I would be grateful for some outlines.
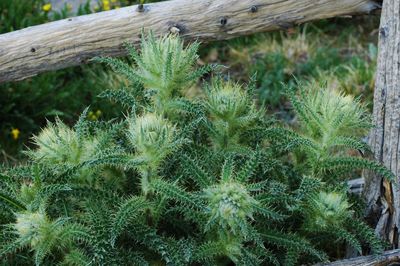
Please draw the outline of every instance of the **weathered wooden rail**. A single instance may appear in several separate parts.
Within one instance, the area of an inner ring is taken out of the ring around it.
[[[85,63],[95,56],[116,56],[124,54],[123,44],[126,42],[139,43],[141,30],[151,30],[157,35],[165,34],[171,31],[177,32],[188,41],[197,40],[204,42],[229,39],[235,37],[265,31],[275,30],[289,27],[293,25],[319,19],[356,14],[367,13],[380,8],[379,1],[371,0],[174,0],[140,6],[133,6],[105,12],[70,18],[0,35],[0,82],[19,80],[44,72],[81,64]]]

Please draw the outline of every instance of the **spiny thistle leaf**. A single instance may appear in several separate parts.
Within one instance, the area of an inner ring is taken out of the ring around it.
[[[65,255],[62,265],[81,266],[85,265],[89,265],[91,262],[90,258],[88,258],[84,251],[78,249],[74,249]]]
[[[315,249],[307,240],[303,239],[298,236],[294,234],[286,234],[286,235],[282,232],[277,231],[273,230],[269,230],[262,233],[263,238],[269,243],[275,245],[282,247],[288,250],[297,250],[295,251],[308,254],[322,261],[326,261],[328,257],[324,253]]]
[[[377,238],[373,229],[363,222],[360,222],[353,219],[349,219],[348,221],[350,229],[349,231],[353,232],[358,238],[365,242],[369,245],[371,249],[373,254],[380,254],[382,253],[384,249],[384,245],[383,241]]]
[[[196,207],[196,208],[200,207],[199,202],[183,189],[181,188],[177,185],[173,183],[170,183],[160,179],[154,179],[151,184],[152,187],[155,192],[160,194],[167,198],[176,200],[179,202],[188,206]]]
[[[221,179],[222,182],[228,182],[233,179],[233,173],[234,169],[233,160],[232,158],[227,158],[229,159],[226,159],[224,164],[222,168],[221,175],[220,179]]]
[[[99,96],[99,97],[108,99],[121,104],[122,106],[130,108],[135,109],[137,103],[135,97],[125,90],[108,89],[108,90],[103,91]]]
[[[140,78],[134,70],[130,65],[120,60],[115,58],[105,57],[96,57],[91,60],[95,61],[99,63],[104,63],[108,65],[116,72],[123,75],[131,81],[131,82],[135,83],[139,82]]]
[[[195,161],[185,154],[183,160],[183,165],[184,165],[186,169],[191,170],[186,173],[190,178],[191,178],[198,184],[200,188],[205,188],[211,185],[212,178],[198,165],[197,165]]]
[[[332,229],[333,234],[337,235],[338,238],[345,241],[359,253],[363,252],[362,251],[362,248],[360,243],[355,236],[346,230],[340,227],[336,227]]]
[[[141,215],[146,208],[151,207],[146,200],[140,197],[134,196],[124,201],[123,201],[114,217],[113,225],[111,231],[111,241],[114,246],[116,239],[119,235],[126,227],[129,223],[131,221]]]
[[[252,177],[256,170],[256,168],[259,164],[261,160],[261,155],[259,151],[256,151],[245,163],[244,167],[239,171],[235,178],[237,180],[240,182],[248,182],[248,180]]]
[[[339,137],[334,138],[332,142],[332,146],[344,146],[344,147],[352,149],[361,151],[363,152],[370,151],[370,148],[366,143],[359,140],[355,138],[351,137],[337,136]]]
[[[381,175],[390,181],[396,181],[394,174],[389,170],[387,168],[376,162],[362,158],[354,157],[339,157],[337,158],[332,158],[324,160],[321,164],[321,168],[329,170],[340,169],[366,169],[371,170]]]
[[[25,210],[26,208],[23,203],[19,202],[19,200],[10,195],[8,195],[0,191],[0,201],[14,209],[19,210]]]

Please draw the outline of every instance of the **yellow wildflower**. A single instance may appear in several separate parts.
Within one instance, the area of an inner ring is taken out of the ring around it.
[[[88,119],[93,121],[97,120],[97,117],[95,113],[91,111],[88,113]]]
[[[20,134],[20,130],[17,128],[13,128],[11,131],[11,135],[14,140],[17,140],[18,139]]]
[[[94,121],[99,119],[102,114],[102,112],[99,108],[98,110],[95,111],[97,112],[90,111],[87,116],[88,119]]]
[[[50,11],[52,7],[51,3],[48,3],[44,5],[43,4],[42,9],[43,11],[48,12]]]
[[[118,1],[116,0],[111,0],[111,3],[116,3]]]
[[[108,0],[103,0],[102,2],[103,6],[103,10],[105,10],[106,11],[111,9],[110,5],[110,1]]]

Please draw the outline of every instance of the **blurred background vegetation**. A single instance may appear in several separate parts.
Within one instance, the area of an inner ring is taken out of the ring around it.
[[[378,16],[361,16],[354,18],[338,18],[310,23],[278,32],[266,33],[205,45],[201,48],[201,58],[197,64],[216,63],[225,65],[224,73],[232,79],[245,83],[254,74],[257,80],[257,95],[260,104],[265,104],[269,111],[284,119],[289,119],[289,104],[282,94],[283,84],[294,86],[296,80],[303,82],[315,81],[325,83],[331,87],[344,89],[346,93],[361,97],[363,101],[372,106],[372,100],[377,51],[376,47],[379,22]],[[112,103],[97,96],[104,88],[124,86],[125,81],[100,65],[91,64],[43,74],[22,81],[0,84],[0,163],[13,164],[24,158],[20,151],[29,145],[30,137],[35,134],[46,124],[46,120],[53,121],[58,116],[68,124],[74,122],[85,107],[90,105],[89,119],[93,120],[118,116],[122,114]],[[139,1],[129,1],[107,0],[87,2],[77,7],[65,1],[61,8],[54,1],[34,0],[0,0],[0,34],[72,16],[93,13],[135,4]]]

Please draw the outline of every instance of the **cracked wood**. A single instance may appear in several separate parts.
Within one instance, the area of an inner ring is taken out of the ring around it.
[[[374,108],[373,112],[375,128],[371,131],[369,142],[373,151],[376,159],[381,162],[389,169],[393,172],[397,179],[399,185],[400,167],[399,157],[400,151],[399,147],[400,143],[400,0],[385,0],[383,4],[379,34],[379,43],[378,62],[375,91],[374,92]],[[392,184],[378,176],[368,173],[364,176],[366,181],[364,194],[367,200],[368,209],[367,214],[372,224],[376,225],[376,233],[389,242],[392,248],[399,248],[400,240],[399,236],[400,216],[400,186]]]

